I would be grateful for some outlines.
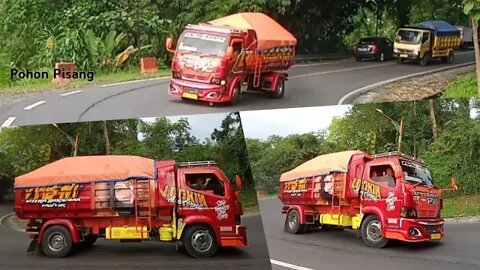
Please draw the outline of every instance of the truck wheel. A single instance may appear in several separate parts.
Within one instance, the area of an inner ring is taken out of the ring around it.
[[[452,50],[448,55],[447,58],[447,63],[450,64],[452,63],[454,59],[454,54]]]
[[[430,58],[430,54],[428,53],[426,53],[420,60],[419,62],[421,66],[427,66],[429,64]]]
[[[366,217],[361,226],[361,235],[364,242],[367,246],[375,248],[382,248],[388,244],[389,240],[383,237],[380,220],[374,215],[371,215]]]
[[[239,82],[235,87],[234,91],[232,95],[232,100],[230,101],[230,105],[234,105],[238,103],[238,101],[240,94],[241,90],[241,86]]]
[[[284,96],[285,90],[285,81],[283,77],[281,78],[280,78],[278,82],[277,87],[275,90],[273,97],[276,98],[282,98]]]
[[[285,230],[290,233],[295,234],[303,233],[305,228],[305,226],[300,223],[300,216],[297,210],[291,210],[288,214],[286,219],[285,226]]]
[[[47,229],[43,235],[42,240],[42,249],[45,254],[49,257],[60,258],[64,257],[68,255],[72,249],[73,244],[71,235],[68,229],[63,226],[52,226]]]
[[[218,249],[218,245],[216,237],[214,233],[208,226],[198,224],[188,227],[184,234],[183,239],[183,243],[187,251],[192,257],[199,258],[205,258],[212,257],[216,253]]]

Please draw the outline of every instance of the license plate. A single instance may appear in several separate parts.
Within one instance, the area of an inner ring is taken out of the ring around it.
[[[369,50],[366,48],[358,48],[358,51],[364,52]]]
[[[408,55],[406,54],[400,54],[400,57],[403,58],[408,58]]]
[[[184,98],[198,100],[198,95],[196,93],[192,93],[186,92],[182,94],[183,99]]]
[[[430,236],[432,240],[437,240],[441,239],[441,234],[439,233],[432,233]]]

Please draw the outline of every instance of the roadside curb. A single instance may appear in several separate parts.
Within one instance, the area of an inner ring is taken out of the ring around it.
[[[476,223],[480,223],[480,216],[473,216],[471,217],[465,217],[447,218],[443,218],[445,219],[445,223],[450,224],[467,224]]]
[[[465,63],[446,67],[426,71],[410,74],[403,76],[398,77],[387,80],[362,87],[354,90],[348,93],[341,98],[337,103],[337,105],[345,105],[354,104],[355,99],[360,95],[365,93],[369,91],[401,80],[428,75],[436,73],[464,67],[468,66],[475,65],[475,61]],[[370,104],[373,101],[369,101]]]
[[[0,225],[2,224],[16,231],[21,232],[26,232],[25,229],[24,229],[20,227],[14,222],[12,221],[12,217],[16,216],[15,215],[15,213],[10,213],[0,218]]]

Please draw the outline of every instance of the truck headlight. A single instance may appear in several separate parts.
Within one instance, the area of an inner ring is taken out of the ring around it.
[[[393,51],[394,53],[398,53],[398,49],[396,48],[394,48]]]
[[[222,80],[218,78],[212,78],[211,82],[214,84],[221,85],[222,85],[222,86],[226,84],[226,81],[224,80]]]

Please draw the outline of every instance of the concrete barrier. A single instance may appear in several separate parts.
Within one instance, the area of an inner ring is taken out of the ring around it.
[[[154,57],[148,57],[146,58],[142,58],[140,59],[141,73],[154,73],[158,71],[157,63],[157,59]]]

